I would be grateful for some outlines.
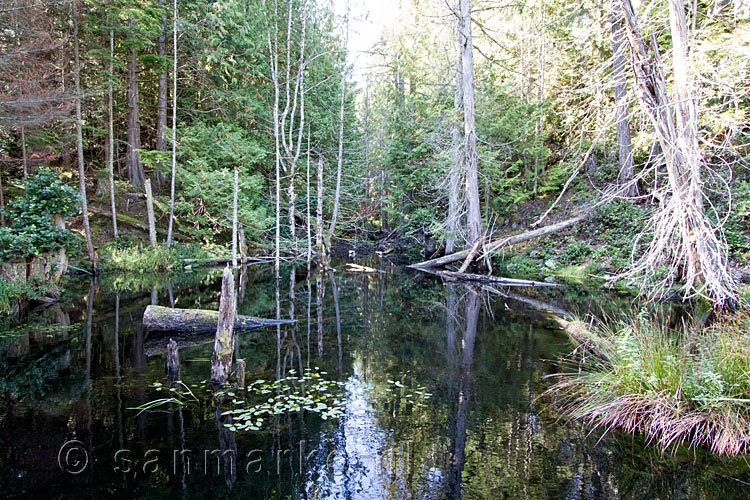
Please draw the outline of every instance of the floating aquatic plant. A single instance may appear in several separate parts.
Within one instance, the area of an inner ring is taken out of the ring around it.
[[[244,391],[236,388],[227,391],[225,396],[232,397],[231,403],[236,407],[222,414],[231,415],[233,421],[223,424],[232,431],[245,430],[258,431],[267,418],[279,415],[304,411],[318,414],[325,420],[337,418],[343,415],[344,400],[341,388],[344,383],[323,378],[327,372],[306,369],[302,376],[296,376],[295,370],[290,370],[290,376],[275,381],[257,380],[249,384]],[[247,401],[251,399],[262,399],[262,401],[252,404]]]

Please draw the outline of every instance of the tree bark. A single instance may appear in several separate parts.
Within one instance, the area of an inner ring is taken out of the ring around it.
[[[85,180],[84,155],[83,151],[81,97],[80,74],[80,65],[78,31],[78,23],[76,2],[73,2],[73,8],[72,13],[73,17],[74,39],[74,66],[75,102],[76,132],[79,181],[79,190],[81,198],[82,218],[88,256],[93,269],[96,270],[96,266],[95,255],[91,235],[88,213],[88,207]]]
[[[111,212],[112,217],[113,235],[114,239],[118,239],[118,230],[116,214],[116,201],[114,181],[114,116],[113,91],[114,69],[114,32],[110,29],[109,36],[109,46],[110,50],[109,55],[108,70],[109,74],[108,97],[108,141],[107,164],[108,170]]]
[[[157,245],[157,238],[155,226],[155,221],[153,203],[153,198],[150,179],[145,179],[145,189],[147,210],[147,214],[149,233],[149,239],[151,245]]]
[[[167,239],[166,243],[168,248],[171,244],[174,221],[175,191],[176,171],[176,135],[177,113],[177,70],[178,64],[177,57],[177,21],[178,17],[177,0],[173,0],[173,70],[172,101],[172,145],[171,164],[170,187],[170,205],[168,226]]]
[[[236,307],[234,277],[232,270],[227,266],[223,272],[222,285],[217,327],[211,365],[211,383],[218,385],[225,383],[229,378],[231,371],[235,340],[234,331]]]
[[[478,188],[478,156],[476,144],[475,108],[474,95],[473,47],[471,29],[472,24],[470,0],[460,0],[461,31],[459,35],[459,41],[462,51],[464,123],[464,146],[465,182],[467,205],[467,234],[470,245],[479,238],[482,231],[481,213]]]
[[[128,112],[127,135],[127,165],[129,180],[134,186],[139,187],[144,186],[145,176],[138,151],[141,147],[140,136],[139,109],[139,98],[137,72],[137,50],[131,47],[127,61],[128,73],[128,83],[127,96]],[[128,25],[132,28],[134,24],[132,20],[129,20]]]
[[[622,186],[627,186],[623,193],[624,196],[635,197],[639,195],[637,184],[633,181],[635,171],[629,123],[627,96],[627,82],[625,72],[625,54],[623,40],[623,34],[624,26],[621,7],[617,0],[612,0],[611,9],[613,57],[613,69],[614,91],[619,172],[618,183]]]

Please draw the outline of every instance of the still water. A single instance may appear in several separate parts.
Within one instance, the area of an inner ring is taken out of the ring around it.
[[[666,459],[637,439],[614,434],[605,437],[557,419],[544,393],[561,357],[572,349],[564,334],[521,297],[498,297],[470,287],[443,284],[440,280],[376,260],[368,263],[380,269],[372,274],[346,272],[342,264],[335,273],[308,276],[306,268],[285,269],[278,289],[270,268],[251,267],[241,275],[238,305],[239,314],[296,319],[296,324],[240,333],[235,354],[246,362],[246,380],[255,390],[225,389],[221,397],[212,397],[208,385],[212,336],[180,338],[180,403],[168,402],[140,412],[144,405],[173,396],[164,377],[164,345],[169,338],[145,331],[140,321],[147,304],[218,310],[221,270],[176,275],[105,276],[95,283],[74,283],[61,303],[30,313],[24,325],[0,324],[0,496],[4,498],[361,498],[568,499],[589,498],[750,498],[750,467],[744,459],[718,461],[699,453]],[[272,407],[285,391],[324,401],[296,411],[280,411],[243,430],[231,430],[243,422],[234,409]],[[582,312],[614,304],[612,297],[588,297],[556,290],[518,290],[537,301]],[[317,395],[301,378],[316,381]],[[335,411],[318,411],[332,400]]]

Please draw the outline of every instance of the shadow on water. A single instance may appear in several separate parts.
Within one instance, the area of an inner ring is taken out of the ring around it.
[[[239,334],[234,356],[245,360],[248,389],[228,388],[213,394],[207,383],[213,336],[195,336],[179,344],[180,372],[184,386],[168,382],[164,377],[165,336],[152,336],[140,323],[145,306],[155,304],[186,308],[218,309],[221,270],[177,275],[105,276],[101,282],[84,284],[64,302],[30,313],[27,324],[3,326],[0,332],[0,447],[0,497],[117,498],[539,498],[745,498],[750,481],[750,468],[743,459],[719,460],[700,452],[688,457],[664,458],[636,439],[613,434],[601,440],[573,424],[558,421],[538,397],[549,384],[543,377],[556,371],[556,360],[572,348],[564,336],[533,307],[534,300],[569,310],[594,310],[616,302],[606,295],[583,296],[575,291],[537,291],[531,301],[489,295],[471,287],[452,285],[375,260],[365,263],[380,270],[375,273],[332,272],[309,275],[304,267],[286,268],[278,287],[269,268],[242,269],[238,282],[238,314],[295,319],[296,323]],[[181,391],[187,386],[196,397],[142,412],[133,408]],[[247,416],[236,409],[249,407],[269,416],[251,430],[234,430]],[[322,391],[334,392],[341,416],[327,417]],[[273,410],[280,400],[291,401],[287,409]],[[292,393],[308,401],[295,408]],[[320,386],[305,383],[309,380],[326,382]]]

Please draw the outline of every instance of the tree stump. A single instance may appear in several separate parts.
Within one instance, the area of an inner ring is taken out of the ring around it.
[[[180,379],[180,367],[178,349],[177,343],[171,338],[167,345],[167,358],[165,364],[165,372],[169,381],[174,382]]]
[[[221,385],[227,381],[231,372],[234,347],[234,326],[236,307],[233,270],[228,266],[223,270],[222,286],[218,321],[211,364],[211,383]]]

